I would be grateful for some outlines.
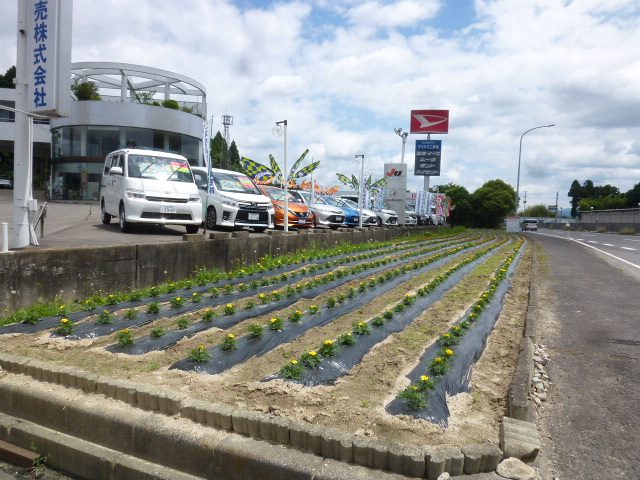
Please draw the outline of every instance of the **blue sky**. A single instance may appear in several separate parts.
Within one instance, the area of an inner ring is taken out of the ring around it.
[[[431,185],[453,182],[473,191],[491,179],[501,178],[515,188],[520,137],[529,128],[555,123],[556,127],[533,130],[523,138],[520,184],[521,197],[527,191],[527,204],[553,204],[558,191],[561,206],[569,206],[567,194],[573,179],[617,186],[624,192],[640,181],[640,12],[638,0],[454,0],[355,1],[351,0],[278,1],[172,0],[101,0],[74,0],[73,62],[100,61],[131,63],[178,72],[206,86],[209,117],[214,119],[214,130],[221,129],[220,118],[225,112],[235,117],[230,132],[242,155],[266,163],[270,154],[281,160],[284,144],[270,133],[275,121],[288,119],[289,157],[293,160],[309,147],[309,159],[322,161],[317,175],[325,185],[339,184],[334,173],[358,173],[354,155],[365,154],[365,171],[381,178],[384,163],[400,161],[402,142],[393,128],[408,130],[411,109],[447,109],[451,112],[449,134],[436,136],[443,141],[441,177],[431,177]],[[0,71],[15,65],[15,33],[17,1],[5,0],[0,8]],[[409,135],[404,160],[412,170],[415,142],[426,136]],[[409,188],[418,189],[424,179],[410,175]]]

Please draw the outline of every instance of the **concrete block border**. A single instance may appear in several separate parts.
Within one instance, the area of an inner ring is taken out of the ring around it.
[[[461,447],[450,447],[439,449],[427,447],[423,448],[356,435],[288,418],[197,400],[180,393],[91,373],[0,352],[0,368],[10,373],[27,375],[39,381],[53,383],[118,400],[139,409],[168,416],[178,416],[219,430],[290,447],[328,459],[344,462],[412,477],[435,479],[444,472],[454,475],[493,472],[503,456],[498,446],[490,443]]]
[[[535,344],[537,340],[537,312],[538,296],[537,285],[538,277],[537,254],[534,241],[528,238],[534,245],[531,278],[523,339],[521,341],[519,354],[513,378],[508,393],[509,416],[504,416],[500,429],[500,446],[506,458],[513,457],[526,461],[533,461],[536,457],[540,448],[540,441],[536,423],[537,416],[535,404],[530,398],[534,368],[534,360]]]

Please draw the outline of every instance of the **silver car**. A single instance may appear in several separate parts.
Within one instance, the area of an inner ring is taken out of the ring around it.
[[[311,195],[308,191],[293,190],[289,190],[290,194],[302,203],[306,204],[314,215],[315,222],[315,226],[323,225],[335,230],[343,225],[346,217],[345,213],[341,208],[329,204],[321,197],[314,197],[314,203],[311,205]]]

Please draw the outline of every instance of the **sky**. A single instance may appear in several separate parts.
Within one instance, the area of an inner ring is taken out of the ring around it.
[[[203,84],[207,91],[208,118],[213,120],[213,131],[222,130],[221,115],[233,115],[230,137],[237,143],[240,155],[268,165],[270,153],[283,164],[284,141],[271,133],[276,121],[288,120],[287,154],[289,166],[308,147],[308,161],[321,161],[316,177],[323,186],[339,185],[335,173],[360,175],[355,155],[364,155],[364,172],[375,180],[384,176],[384,163],[401,162],[402,140],[393,129],[409,130],[411,110],[450,110],[449,133],[430,137],[442,141],[441,176],[430,176],[430,186],[455,183],[472,192],[490,180],[501,179],[515,188],[520,158],[520,197],[529,205],[556,204],[569,209],[568,191],[573,180],[591,180],[597,185],[612,184],[624,192],[640,182],[640,5],[639,0],[400,0],[396,1],[318,0],[302,1],[216,0],[73,0],[72,62],[96,61],[130,63],[181,73]],[[0,72],[16,64],[17,0],[0,0]],[[413,176],[415,140],[426,140],[426,135],[411,134],[407,138],[404,158],[409,174],[408,189],[422,188],[424,177]],[[529,129],[554,123],[550,128]]]

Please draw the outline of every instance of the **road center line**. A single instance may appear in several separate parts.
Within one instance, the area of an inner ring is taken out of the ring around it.
[[[634,251],[638,250],[636,248],[626,247],[619,247],[622,249]]]

